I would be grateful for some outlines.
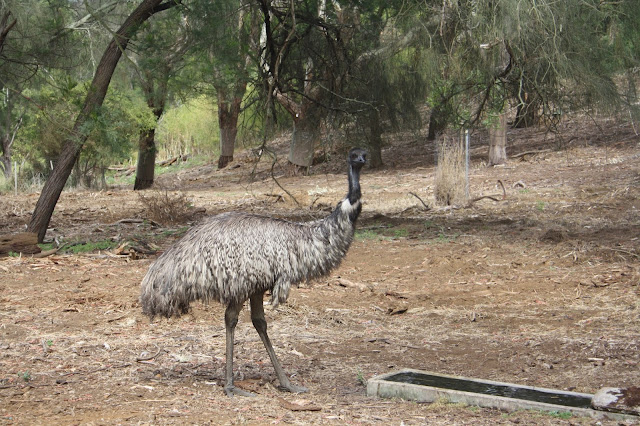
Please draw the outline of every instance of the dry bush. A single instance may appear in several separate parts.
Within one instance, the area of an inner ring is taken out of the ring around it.
[[[466,203],[465,156],[463,144],[456,139],[448,138],[444,138],[438,147],[438,154],[435,181],[435,188],[434,192],[436,204],[441,205],[461,205]]]
[[[145,209],[147,218],[162,224],[170,224],[183,223],[191,220],[196,210],[183,192],[171,193],[167,188],[160,188],[147,191],[147,194],[139,193],[139,198]]]

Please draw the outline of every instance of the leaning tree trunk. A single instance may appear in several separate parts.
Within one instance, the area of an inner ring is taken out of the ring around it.
[[[87,138],[89,134],[86,124],[102,105],[108,89],[113,73],[126,46],[140,25],[155,13],[173,6],[177,3],[170,1],[162,5],[162,0],[143,0],[140,4],[131,14],[116,33],[104,53],[97,68],[82,109],[78,116],[71,132],[64,142],[60,156],[50,176],[46,181],[34,210],[31,220],[27,228],[27,232],[33,232],[37,234],[39,243],[43,241],[52,215],[60,195]]]
[[[507,162],[506,147],[506,128],[507,126],[506,113],[502,113],[497,116],[496,122],[491,124],[488,130],[489,132],[489,166],[504,164]]]
[[[224,169],[233,159],[234,151],[238,128],[238,121],[241,109],[241,104],[244,93],[244,86],[240,94],[240,90],[228,101],[223,90],[218,88],[218,118],[220,133],[220,156],[218,162],[218,169]]]

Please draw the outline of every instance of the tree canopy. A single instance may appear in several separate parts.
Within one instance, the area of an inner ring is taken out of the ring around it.
[[[223,167],[233,158],[233,147],[240,143],[267,146],[275,130],[291,130],[290,163],[303,170],[313,164],[316,150],[345,149],[348,145],[363,144],[371,150],[373,166],[383,165],[383,133],[399,129],[429,129],[424,145],[448,128],[475,128],[487,126],[497,114],[506,114],[513,126],[552,125],[557,115],[596,109],[613,113],[624,110],[637,117],[637,88],[640,36],[640,12],[634,1],[564,0],[384,1],[325,1],[286,2],[271,0],[140,0],[132,3],[103,0],[72,1],[6,0],[0,2],[0,106],[1,168],[8,177],[13,163],[19,162],[21,175],[64,184],[99,185],[109,164],[138,160],[140,180],[152,184],[154,157],[179,150],[204,153]],[[186,125],[167,132],[163,117],[195,106],[210,108],[209,125],[219,133],[187,134]],[[330,146],[328,134],[340,134],[341,146]],[[63,162],[67,172],[58,174],[56,167]]]

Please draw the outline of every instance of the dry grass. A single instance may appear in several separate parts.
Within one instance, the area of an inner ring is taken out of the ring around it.
[[[438,154],[438,159],[435,178],[435,200],[438,205],[462,205],[466,203],[465,158],[465,152],[462,144],[458,139],[444,138],[439,145]]]
[[[165,188],[159,188],[150,191],[146,194],[140,192],[138,196],[145,209],[146,217],[154,221],[165,225],[170,224],[183,223],[191,220],[196,210],[184,192],[170,192]]]

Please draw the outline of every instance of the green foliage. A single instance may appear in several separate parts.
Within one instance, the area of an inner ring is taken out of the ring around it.
[[[241,96],[244,100],[240,138],[255,140],[291,126],[289,112],[266,104],[268,84],[274,84],[295,102],[323,110],[315,113],[348,135],[345,144],[362,143],[381,152],[384,131],[421,128],[425,105],[430,108],[432,125],[437,128],[489,125],[493,115],[511,106],[531,106],[544,115],[589,108],[612,111],[624,105],[636,119],[640,116],[636,84],[640,66],[640,9],[634,1],[606,2],[598,0],[481,1],[381,1],[333,3],[306,2],[290,3],[266,3],[273,13],[265,15],[255,2],[233,0],[193,1],[158,14],[143,24],[114,77],[104,104],[81,131],[90,134],[72,177],[79,183],[94,185],[109,164],[134,158],[140,131],[157,125],[151,110],[166,107],[156,130],[160,158],[186,153],[213,157],[218,154],[217,96]],[[105,2],[10,0],[0,2],[0,13],[10,12],[18,20],[0,52],[0,132],[3,136],[20,122],[12,154],[20,164],[21,182],[46,178],[78,115],[99,55],[135,2],[121,2],[104,9]],[[262,24],[267,15],[272,26],[268,46],[260,43]],[[13,182],[0,181],[0,190],[10,190]],[[91,16],[78,27],[79,18]]]
[[[367,381],[365,377],[364,378],[364,374],[361,369],[358,368],[356,376],[356,380],[359,385],[367,387]]]
[[[156,136],[160,158],[170,158],[182,154],[206,154],[212,156],[217,155],[219,151],[219,133],[216,108],[212,99],[203,95],[187,102],[168,109],[158,125]]]
[[[75,183],[83,183],[90,187],[94,181],[110,163],[117,163],[129,157],[136,143],[141,130],[150,128],[155,125],[155,119],[138,91],[122,91],[112,88],[99,111],[88,120],[82,130],[89,135],[75,169]],[[86,95],[88,82],[83,84],[72,79],[69,75],[56,73],[58,78],[56,86],[44,86],[39,90],[27,93],[37,101],[41,107],[29,120],[18,135],[15,154],[28,162],[27,168],[34,174],[48,175],[51,163],[57,160],[65,140],[69,135],[81,107],[80,102]]]

